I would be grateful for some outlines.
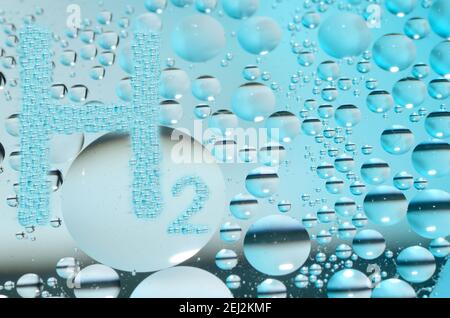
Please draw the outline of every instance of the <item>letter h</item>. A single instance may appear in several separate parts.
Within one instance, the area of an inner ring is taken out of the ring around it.
[[[132,154],[130,165],[133,173],[132,190],[132,204],[134,212],[138,218],[154,218],[160,213],[162,202],[160,187],[159,111],[158,92],[160,70],[159,59],[160,38],[157,34],[144,31],[138,31],[134,33],[132,49],[133,55],[133,72],[131,81],[133,92],[132,103],[107,105],[99,103],[89,103],[81,107],[69,105],[58,105],[51,99],[50,90],[52,83],[52,68],[51,33],[35,25],[28,25],[23,28],[20,34],[20,75],[22,95],[22,107],[20,115],[20,171],[18,199],[19,203],[18,219],[22,226],[41,225],[48,223],[50,215],[49,207],[50,193],[47,177],[50,168],[49,157],[49,142],[52,134],[71,134],[79,132],[90,133],[127,131],[130,135]]]

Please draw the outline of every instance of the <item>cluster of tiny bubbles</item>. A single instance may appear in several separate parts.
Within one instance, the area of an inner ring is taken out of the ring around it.
[[[244,254],[249,263],[256,269],[264,274],[278,276],[285,275],[294,272],[304,264],[309,256],[311,248],[311,243],[309,235],[305,228],[300,222],[286,215],[271,215],[262,218],[253,223],[247,232],[244,241]],[[269,253],[272,257],[266,257]]]
[[[414,149],[412,153],[412,162],[414,167],[421,175],[425,177],[429,177],[438,178],[446,176],[450,171],[450,144],[446,142],[437,139],[418,144]]]
[[[435,259],[432,253],[428,250],[420,246],[411,246],[401,251],[396,260],[397,271],[400,276],[407,281],[413,283],[421,283],[426,281],[432,277],[436,269],[436,264]]]
[[[230,211],[234,217],[241,220],[245,220],[249,219],[254,216],[257,210],[258,206],[258,200],[254,197],[248,194],[237,194],[230,202]]]
[[[220,231],[220,237],[224,242],[229,243],[234,243],[240,240],[242,232],[242,229],[240,225],[236,223],[226,222],[221,226]]]
[[[227,249],[222,249],[216,254],[215,259],[216,266],[222,270],[231,270],[238,265],[238,258],[237,254],[233,250]]]

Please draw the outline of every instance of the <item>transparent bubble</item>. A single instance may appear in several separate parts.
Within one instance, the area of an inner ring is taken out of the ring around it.
[[[258,159],[260,163],[265,165],[268,166],[278,166],[283,161],[286,156],[286,151],[285,147],[275,142],[270,142],[259,149],[258,155]]]
[[[250,194],[254,195],[255,197],[262,198],[270,197],[272,195],[277,191],[279,184],[279,178],[277,172],[277,170],[271,167],[260,167],[251,171],[247,176],[245,181],[245,185]]]
[[[223,241],[227,243],[234,243],[240,240],[242,229],[238,224],[229,222],[225,222],[221,227],[220,230],[220,236]]]
[[[286,298],[287,296],[287,290],[285,285],[281,282],[275,279],[270,278],[265,280],[257,286],[257,297],[260,298]]]
[[[435,0],[429,12],[429,21],[432,28],[435,33],[444,38],[450,38],[450,3],[446,0]]]
[[[127,45],[122,47],[121,48],[118,53],[118,61],[119,65],[126,73],[131,74],[132,74],[133,70],[132,55],[132,51],[130,46]]]
[[[386,34],[381,37],[374,43],[373,50],[373,55],[375,63],[384,70],[394,73],[401,71],[409,67],[415,61],[416,55],[416,48],[412,40],[403,34]]]
[[[423,142],[417,145],[414,149],[412,153],[412,162],[415,169],[418,172],[423,176],[427,177],[431,177],[438,178],[446,176],[450,171],[450,144],[443,141],[437,140],[433,140],[428,142]]]
[[[162,71],[160,81],[160,92],[161,96],[167,99],[180,99],[189,91],[190,87],[190,79],[187,73],[183,70],[175,68],[168,68]]]
[[[330,177],[326,182],[326,188],[329,193],[334,194],[338,194],[342,192],[344,187],[344,181],[336,177]]]
[[[222,270],[230,270],[237,266],[238,260],[237,254],[233,251],[228,249],[222,249],[216,254],[215,259],[216,266]]]
[[[147,33],[148,32],[157,33],[161,32],[163,26],[162,25],[162,20],[157,14],[148,12],[140,15],[135,19],[132,26],[134,31]]]
[[[292,205],[289,201],[283,200],[279,202],[277,206],[279,211],[283,213],[286,213],[290,211],[292,206]]]
[[[69,91],[69,96],[70,100],[77,103],[81,102],[85,102],[88,96],[88,94],[89,92],[87,87],[83,85],[79,84],[80,85],[75,85],[70,88]]]
[[[119,294],[121,285],[119,276],[116,271],[109,267],[101,264],[95,264],[83,268],[76,276],[74,280],[74,293],[77,298],[116,298]]]
[[[133,95],[133,90],[131,84],[131,79],[127,77],[120,80],[116,87],[116,93],[119,98],[123,101],[128,102],[132,101]]]
[[[370,111],[374,112],[375,113],[384,113],[388,111],[394,107],[394,100],[390,93],[389,92],[380,90],[381,91],[374,91],[372,92],[367,96],[366,103]]]
[[[302,274],[298,274],[294,279],[294,285],[298,288],[302,289],[307,287],[309,283],[309,280],[307,276]]]
[[[378,225],[387,226],[393,225],[401,221],[406,215],[408,207],[407,199],[402,192],[391,186],[386,186],[379,186],[369,191],[364,200],[364,210],[369,220]]]
[[[366,185],[360,181],[354,181],[350,186],[350,192],[354,195],[362,195],[366,190]]]
[[[220,110],[210,115],[208,122],[209,128],[218,133],[223,135],[228,136],[232,134],[232,130],[238,126],[238,120],[237,116],[233,113],[227,110]]]
[[[342,127],[352,127],[358,124],[361,120],[361,112],[359,108],[357,106],[348,104],[349,105],[342,105],[337,108],[334,116],[337,124]]]
[[[361,272],[357,270],[351,269],[345,269],[335,273],[330,279],[327,285],[327,294],[329,298],[371,298],[371,283],[368,277]]]
[[[430,81],[428,85],[428,94],[434,99],[439,100],[443,100],[447,99],[450,95],[450,81],[446,79],[433,79],[435,80]]]
[[[429,247],[429,249],[434,256],[439,258],[443,258],[448,256],[450,253],[450,242],[444,238],[443,237],[439,237],[439,238],[434,239],[430,242]]]
[[[341,197],[335,202],[334,209],[338,215],[344,218],[346,218],[350,217],[355,213],[357,208],[354,200],[350,198],[346,197]]]
[[[435,46],[432,50],[430,54],[430,64],[434,71],[445,78],[450,80],[450,41],[448,40],[440,43]]]
[[[242,85],[237,89],[235,91],[232,98],[232,108],[238,117],[247,121],[259,122],[265,119],[275,108],[276,98],[272,90],[268,87],[259,83],[247,83]]]
[[[370,44],[371,40],[371,33],[364,19],[356,14],[340,12],[327,18],[320,26],[318,35],[321,48],[329,55],[336,58],[340,58],[360,55],[360,54],[364,52]]]
[[[289,274],[295,271],[302,266],[309,256],[311,245],[308,233],[299,221],[284,215],[271,215],[260,219],[254,223],[249,229],[245,237],[244,244],[244,253],[246,258],[253,267],[264,274],[277,276]]]
[[[36,298],[40,296],[44,287],[44,284],[41,278],[36,274],[31,273],[23,275],[19,278],[16,284],[16,290],[20,297],[25,298]]]
[[[380,282],[373,290],[372,294],[372,298],[416,298],[416,293],[413,287],[406,282],[402,280],[396,278],[392,278]]]
[[[304,133],[309,136],[316,136],[321,133],[321,132],[323,128],[322,121],[316,118],[310,117],[302,121],[301,128]]]
[[[242,19],[247,18],[251,16],[258,10],[259,6],[259,0],[222,0],[222,5],[224,10],[227,15],[233,18],[238,19]]]
[[[349,245],[345,244],[341,244],[337,246],[336,249],[335,253],[338,258],[344,260],[350,258],[350,257],[352,254],[352,249]]]
[[[269,17],[253,17],[243,21],[238,31],[238,39],[239,43],[244,50],[251,54],[260,55],[264,55],[274,50],[279,44],[282,38],[282,31],[276,21]]]
[[[427,94],[427,89],[425,84],[421,80],[411,77],[407,77],[409,78],[404,78],[395,83],[393,87],[393,96],[396,103],[401,106],[410,109],[422,105],[426,98]]]
[[[99,46],[105,50],[115,50],[117,47],[119,43],[119,37],[117,33],[113,31],[107,31],[109,32],[105,32],[100,35],[98,40]]]
[[[232,290],[237,289],[239,289],[241,286],[241,279],[239,276],[232,274],[233,275],[229,275],[226,279],[226,284],[228,288]]]
[[[167,100],[160,103],[160,124],[164,125],[168,125],[168,126],[177,124],[181,119],[183,116],[183,109],[181,105],[181,104],[176,101],[172,100]]]
[[[230,210],[234,217],[238,219],[246,220],[251,218],[256,213],[258,206],[258,201],[252,196],[245,194],[239,194],[233,198],[230,202]]]
[[[378,232],[374,230],[368,229],[366,230],[361,230],[354,236],[352,244],[354,252],[360,257],[367,260],[372,260],[377,258],[382,255],[386,247],[386,243],[384,237]]]
[[[450,112],[446,111],[436,111],[431,113],[426,117],[425,124],[425,128],[429,135],[433,137],[442,139],[450,137]]]
[[[338,226],[338,230],[337,235],[339,239],[344,240],[352,239],[356,232],[356,228],[351,222],[345,221]]]
[[[323,179],[327,179],[333,176],[334,176],[335,170],[334,166],[326,162],[323,162],[318,166],[316,170],[319,177]]]
[[[400,275],[404,279],[409,282],[416,283],[421,283],[426,281],[431,278],[435,271],[436,267],[434,256],[431,253],[431,252],[424,248],[419,246],[414,246],[403,249],[400,253],[397,258],[396,262],[397,266],[397,271]]]
[[[304,27],[305,26],[306,28],[313,29],[317,28],[320,22],[320,17],[319,13],[315,12],[311,11],[313,12],[308,12],[303,15],[301,20]]]
[[[412,75],[416,78],[420,79],[425,78],[430,74],[430,68],[427,64],[421,63],[417,63],[419,64],[415,64],[412,69]]]
[[[299,134],[300,130],[300,122],[298,118],[293,114],[287,111],[279,111],[269,116],[269,118],[265,122],[265,126],[268,130],[269,137],[277,141],[286,143],[290,142]]]
[[[62,190],[62,207],[64,222],[80,249],[93,258],[102,263],[120,270],[143,272],[153,271],[176,265],[193,256],[209,241],[220,225],[225,211],[219,207],[225,207],[224,181],[221,173],[208,151],[199,144],[180,132],[167,128],[160,128],[161,156],[166,159],[161,162],[161,183],[164,205],[161,214],[154,220],[139,219],[132,211],[130,187],[131,181],[129,162],[131,153],[129,135],[108,134],[98,139],[83,150],[72,165],[66,177],[66,181]],[[195,175],[202,179],[211,191],[203,209],[188,222],[195,224],[200,223],[209,230],[198,234],[173,234],[168,232],[169,226],[186,208],[192,198],[192,191],[184,191],[180,198],[172,199],[171,189],[180,177],[180,170],[185,175]],[[171,156],[172,148],[177,144],[179,139],[171,140],[171,133],[191,141],[192,156],[188,163],[174,162]],[[199,156],[205,159],[201,164],[190,163]],[[164,239],[164,250],[160,246],[160,241]],[[213,213],[209,213],[211,206],[216,206]],[[85,198],[81,202],[80,197]]]
[[[176,6],[177,7],[183,8],[186,7],[190,6],[193,2],[195,0],[171,0],[172,4]]]
[[[387,0],[386,3],[386,7],[388,11],[395,15],[399,17],[403,17],[408,14],[412,12],[416,6],[417,0]]]
[[[404,29],[404,33],[409,37],[414,40],[418,40],[427,37],[431,30],[428,20],[421,18],[410,18],[405,24]]]
[[[244,79],[248,80],[249,81],[254,81],[258,78],[259,78],[261,74],[260,70],[258,66],[251,65],[244,67],[243,73]]]
[[[395,187],[400,190],[409,190],[413,185],[414,180],[412,175],[405,171],[400,171],[402,172],[399,172],[394,176],[393,181]]]
[[[408,128],[398,125],[393,125],[391,128],[384,130],[380,138],[381,144],[384,150],[390,154],[399,155],[403,154],[409,151],[415,143],[415,139],[413,133]]]
[[[204,270],[198,268],[182,266],[179,266],[157,272],[151,275],[145,279],[135,288],[130,297],[133,298],[232,298],[232,294],[225,284],[218,278],[212,274]]]
[[[217,6],[217,0],[195,0],[196,9],[200,12],[202,13],[206,13],[208,14],[214,11]]]
[[[222,89],[220,81],[216,78],[212,76],[201,76],[194,81],[192,85],[192,92],[195,97],[200,100],[205,101],[213,101],[220,93]]]
[[[89,71],[89,75],[91,79],[96,80],[101,80],[104,78],[105,74],[105,68],[101,66],[96,66],[90,69],[92,70]]]
[[[320,223],[324,224],[332,222],[336,220],[336,214],[334,209],[330,208],[327,206],[322,206],[317,212],[317,218]]]
[[[191,62],[205,62],[213,58],[219,54],[225,46],[226,41],[225,32],[222,26],[218,21],[211,17],[206,15],[193,15],[184,19],[173,31],[171,41],[172,47],[176,54],[185,60]]]
[[[364,181],[372,185],[376,185],[384,183],[389,177],[391,170],[387,162],[377,158],[372,158],[362,164],[361,169],[361,175]]]
[[[196,106],[195,105],[194,113],[197,119],[204,119],[210,116],[212,111],[210,106],[209,105],[201,104]]]
[[[440,237],[445,237],[450,235],[450,210],[449,206],[450,200],[450,194],[443,190],[437,189],[426,189],[418,193],[409,203],[407,216],[409,224],[412,230],[423,237],[432,239]]]
[[[160,14],[166,9],[167,5],[167,0],[146,0],[144,6],[145,4],[145,7],[148,11],[153,12]]]

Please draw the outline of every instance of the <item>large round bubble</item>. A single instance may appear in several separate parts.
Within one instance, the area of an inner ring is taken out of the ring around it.
[[[327,285],[327,294],[329,298],[370,298],[372,293],[371,288],[371,283],[368,277],[360,271],[352,269],[345,269],[335,273],[330,279]]]
[[[438,178],[443,177],[448,175],[450,171],[450,144],[443,141],[437,140],[433,140],[429,142],[423,142],[415,147],[412,153],[412,162],[414,167],[419,173],[425,177],[433,177]]]
[[[311,242],[307,231],[300,222],[288,216],[282,215],[272,215],[260,219],[251,226],[246,234],[244,242],[244,253],[246,258],[253,267],[264,274],[278,276],[289,274],[295,271],[302,266],[307,259],[311,249]]]
[[[341,58],[353,56],[358,56],[366,50],[370,44],[371,40],[371,32],[363,18],[358,15],[351,13],[346,13],[340,12],[340,13],[329,17],[324,21],[320,27],[318,36],[320,45],[325,52],[331,56],[337,58]]]
[[[416,57],[416,48],[414,42],[406,36],[402,34],[386,34],[378,39],[373,46],[373,57],[376,64],[384,70],[394,73],[401,71],[412,65]]]
[[[443,237],[450,235],[450,194],[443,190],[437,189],[426,189],[418,193],[409,203],[407,217],[412,230],[423,237],[431,239]]]
[[[444,38],[450,38],[450,2],[447,0],[436,0],[430,10],[429,15],[429,21],[432,28],[435,33]]]
[[[238,19],[242,19],[247,18],[253,15],[257,10],[259,6],[259,0],[221,0],[223,8],[227,15],[233,18]]]
[[[149,276],[140,283],[131,294],[131,298],[232,298],[232,294],[225,284],[218,278],[212,274],[202,269],[191,267],[180,266],[160,271]]]
[[[450,79],[450,41],[443,41],[434,47],[430,54],[430,63],[434,71],[447,79]]]
[[[372,294],[372,298],[416,298],[416,293],[413,287],[406,282],[402,280],[396,278],[392,278],[380,282],[373,290]]]
[[[217,56],[225,46],[226,41],[225,32],[221,24],[213,18],[207,15],[194,15],[186,18],[173,30],[171,41],[172,47],[176,54],[187,61],[192,62],[205,62]]]
[[[405,195],[399,190],[391,186],[386,186],[382,185],[375,188],[368,192],[364,200],[364,211],[369,220],[378,225],[387,226],[393,225],[401,221],[406,215],[408,204]]]
[[[431,278],[434,273],[436,269],[436,265],[434,257],[431,252],[424,248],[420,246],[414,246],[404,249],[398,256],[396,262],[397,267],[397,271],[401,277],[410,282],[415,283],[421,283],[426,281]]]
[[[121,270],[143,272],[154,271],[176,265],[193,256],[206,244],[220,225],[226,204],[223,176],[220,170],[207,150],[188,136],[168,128],[160,128],[160,136],[162,161],[161,170],[161,182],[164,207],[160,215],[153,219],[138,219],[132,210],[131,188],[132,178],[129,164],[131,153],[129,135],[107,134],[88,146],[73,163],[67,175],[63,189],[62,206],[64,221],[70,233],[81,249],[93,258],[102,263]],[[200,224],[208,230],[198,234],[170,234],[168,230],[170,224],[179,217],[192,201],[193,193],[192,188],[186,188],[179,197],[173,198],[171,189],[184,176],[195,176],[203,180],[209,189],[209,199],[201,210],[189,219],[190,224]],[[194,163],[194,159],[200,156],[205,162]],[[190,150],[186,158],[186,148]],[[180,147],[186,147],[184,153]]]
[[[270,52],[276,48],[280,42],[282,37],[282,31],[276,21],[268,17],[253,17],[242,23],[238,31],[238,39],[239,43],[244,50],[252,54],[259,55],[264,55]]]

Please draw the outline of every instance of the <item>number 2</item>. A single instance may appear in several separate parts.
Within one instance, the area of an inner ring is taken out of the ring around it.
[[[172,188],[172,195],[175,197],[179,197],[185,188],[189,186],[193,186],[195,191],[195,195],[190,206],[183,211],[173,222],[168,225],[168,234],[202,234],[208,232],[208,227],[204,225],[195,225],[188,223],[188,220],[197,213],[205,206],[206,202],[209,198],[209,190],[207,186],[201,178],[194,176],[187,176],[178,180]]]

